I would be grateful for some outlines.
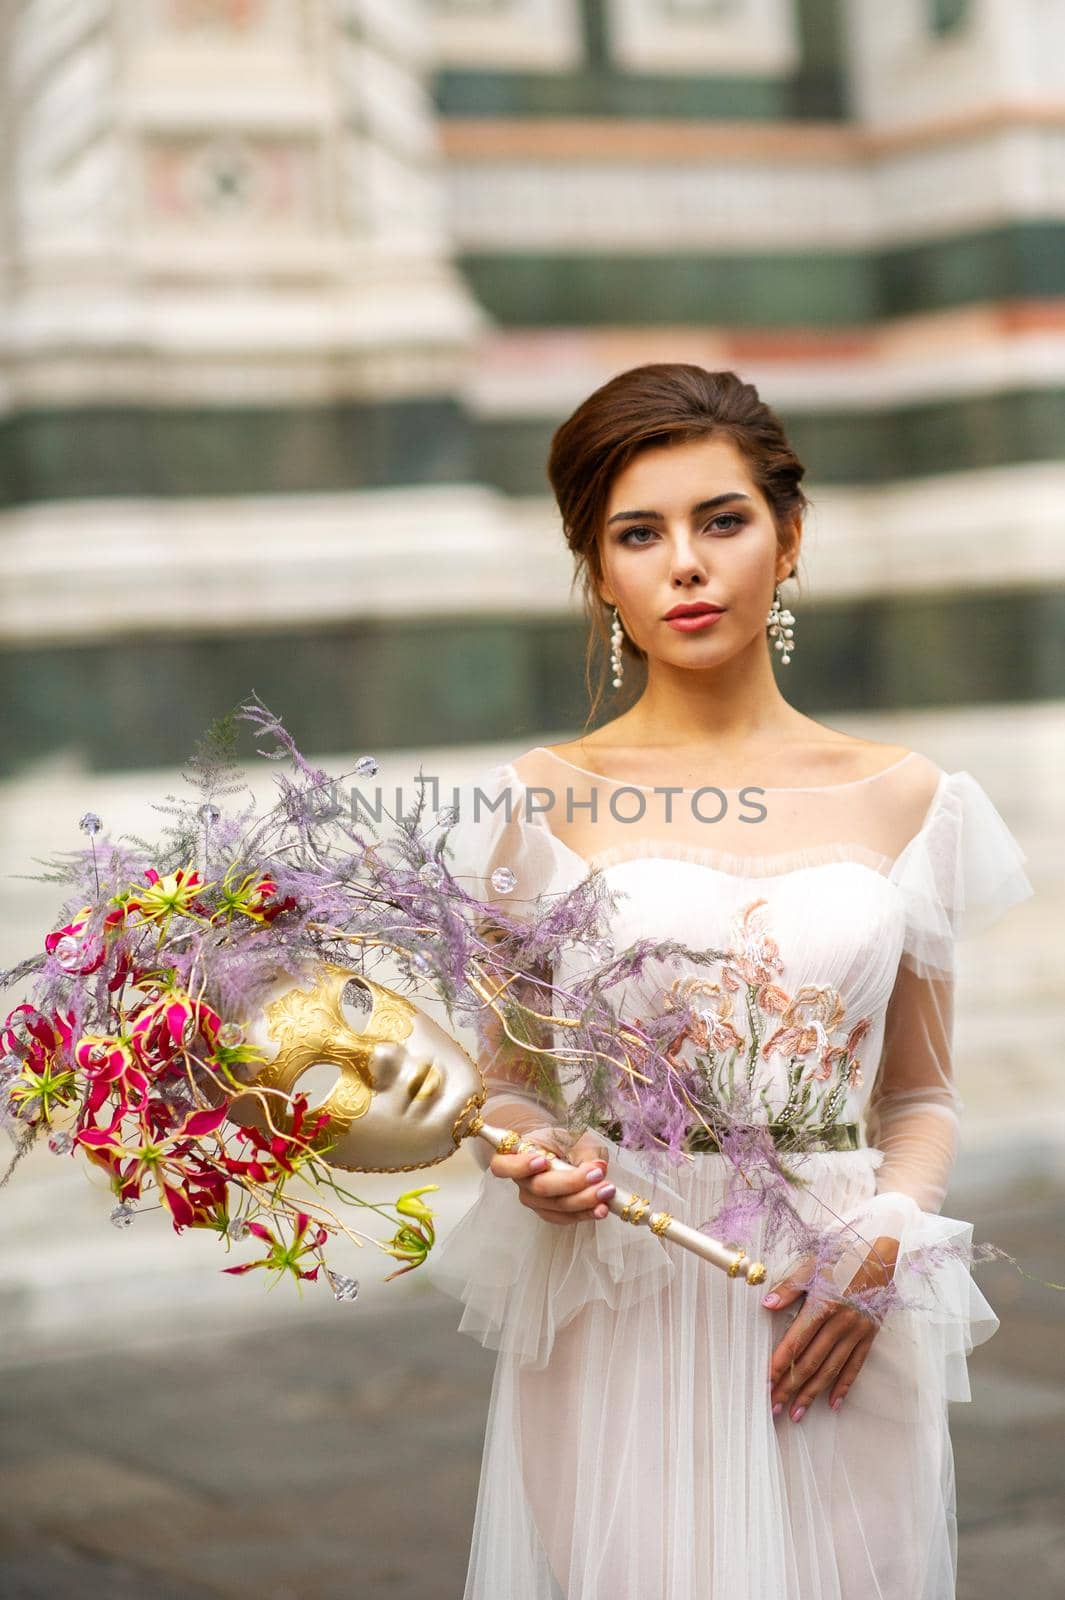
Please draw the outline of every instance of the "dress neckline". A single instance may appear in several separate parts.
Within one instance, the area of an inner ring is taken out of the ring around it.
[[[745,785],[740,789],[729,789],[719,785],[705,785],[704,788],[712,788],[723,794],[735,795],[752,788],[760,793],[816,793],[847,789],[874,781],[896,770],[918,753],[910,750],[878,772],[859,778],[833,784],[810,786],[766,786],[754,784]],[[666,786],[673,792],[687,795],[696,794],[697,790],[660,785],[652,786],[610,778],[605,775],[579,766],[544,746],[536,746],[529,753],[542,752],[572,770],[611,786],[629,788],[652,793]]]
[[[916,848],[936,813],[951,775],[942,767],[919,827],[894,858],[860,844],[843,842],[777,852],[762,856],[748,856],[694,843],[674,845],[669,841],[650,839],[607,848],[587,857],[557,835],[541,813],[531,823],[542,832],[555,848],[583,867],[584,872],[609,871],[633,859],[660,861],[680,858],[692,862],[728,878],[778,878],[824,866],[851,863],[892,882],[911,853]],[[512,761],[496,765],[495,771],[508,776],[523,793],[528,788]],[[911,751],[892,766],[897,766],[918,752]],[[751,870],[755,863],[760,870]]]

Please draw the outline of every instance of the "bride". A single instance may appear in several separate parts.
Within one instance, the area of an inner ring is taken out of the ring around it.
[[[775,1140],[801,1095],[812,1107],[795,1206],[807,1220],[846,1224],[851,1242],[836,1269],[839,1288],[896,1282],[924,1293],[879,1321],[804,1289],[805,1260],[774,1257],[755,1218],[743,1247],[767,1261],[769,1279],[755,1290],[640,1228],[620,1226],[603,1202],[623,1183],[693,1225],[709,1226],[730,1195],[731,1159],[692,1129],[683,1162],[650,1178],[616,1124],[570,1134],[571,1086],[537,1075],[511,1039],[484,1033],[485,1116],[565,1155],[577,1172],[552,1171],[535,1155],[476,1153],[485,1169],[476,1201],[429,1260],[430,1277],[465,1304],[460,1327],[497,1352],[464,1600],[949,1600],[956,1593],[956,1506],[947,1402],[970,1399],[966,1357],[999,1326],[964,1257],[928,1248],[971,1243],[972,1224],[941,1214],[957,1147],[961,1104],[952,1064],[955,944],[1031,893],[1020,849],[977,780],[912,749],[849,736],[798,711],[777,685],[802,635],[779,590],[796,573],[806,508],[801,466],[775,413],[734,373],[661,362],[624,371],[591,394],[554,434],[548,469],[590,618],[589,653],[610,639],[613,689],[642,668],[633,703],[580,740],[525,750],[487,770],[463,797],[452,839],[457,866],[479,898],[531,909],[598,870],[616,895],[609,933],[618,949],[645,935],[723,953],[716,967],[652,962],[625,993],[625,1015],[648,1016],[664,994],[691,996],[691,1022],[672,1049],[729,1074],[748,1068]]]

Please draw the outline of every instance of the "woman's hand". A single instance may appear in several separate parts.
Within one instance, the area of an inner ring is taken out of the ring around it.
[[[787,1406],[792,1420],[799,1421],[816,1395],[830,1386],[829,1403],[837,1411],[866,1358],[880,1324],[860,1309],[825,1301],[804,1305],[773,1352],[770,1365],[771,1399],[774,1417]],[[847,1286],[848,1291],[883,1285],[893,1276],[900,1241],[892,1237],[880,1237]],[[784,1308],[804,1293],[812,1270],[812,1258],[803,1258],[798,1267],[768,1293],[777,1295],[777,1309]]]
[[[609,1209],[604,1202],[615,1193],[615,1186],[606,1181],[607,1147],[589,1131],[574,1142],[564,1128],[540,1127],[523,1134],[524,1138],[552,1150],[578,1170],[571,1172],[549,1168],[545,1157],[533,1152],[494,1155],[488,1169],[496,1176],[510,1178],[518,1185],[520,1202],[531,1209],[544,1221],[555,1224],[565,1224],[606,1217]]]

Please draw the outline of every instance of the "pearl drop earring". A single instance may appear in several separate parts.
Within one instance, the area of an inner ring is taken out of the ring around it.
[[[615,689],[621,687],[623,674],[622,649],[623,632],[616,605],[613,610],[613,619],[611,631],[611,661],[613,676],[613,685]]]
[[[783,665],[789,664],[794,646],[794,632],[793,625],[796,619],[790,610],[782,606],[779,585],[775,589],[774,600],[766,618],[769,636],[774,642],[775,649],[781,653],[781,661]]]

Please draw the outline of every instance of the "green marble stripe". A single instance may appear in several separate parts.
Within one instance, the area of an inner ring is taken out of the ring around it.
[[[871,413],[860,411],[789,412],[777,407],[816,495],[816,485],[866,486],[964,470],[1060,460],[1065,429],[1065,388],[1008,392],[894,407]],[[544,470],[555,421],[538,419],[481,420],[478,436],[478,477],[511,494],[524,496],[550,493]]]
[[[609,22],[602,0],[579,0],[582,26],[582,59],[576,68],[550,71],[450,66],[437,71],[432,82],[437,112],[444,117],[562,117],[585,116],[653,119],[683,117],[736,120],[840,119],[847,114],[845,76],[841,67],[839,0],[800,0],[798,26],[802,47],[798,68],[785,75],[715,75],[703,69],[692,74],[631,71],[612,58]]]
[[[0,650],[6,733],[2,751],[3,771],[9,774],[61,751],[72,752],[97,771],[184,762],[207,724],[254,691],[283,717],[305,750],[369,752],[491,741],[533,742],[544,730],[583,726],[583,625],[569,618],[537,619],[517,615],[486,619],[453,617],[419,622],[367,622],[245,634],[127,639],[73,646]],[[790,666],[775,668],[789,701],[811,714],[1022,702],[1065,696],[1065,587],[886,597],[818,605],[796,602],[796,651]],[[71,817],[86,804],[83,785],[71,801]],[[629,702],[607,703],[604,721]]]
[[[1061,296],[1065,291],[1065,221],[1022,221],[951,237],[869,251],[809,248],[782,252],[686,253],[664,249],[647,254],[596,253],[466,252],[458,261],[479,302],[504,325],[585,327],[607,324],[640,327],[680,323],[761,329],[792,326],[843,327],[875,322],[884,317],[945,309],[977,302]]]
[[[420,485],[431,482],[481,482],[518,496],[549,494],[545,468],[552,432],[562,418],[471,419],[452,406],[427,402],[422,406],[317,408],[154,410],[106,408],[26,413],[0,421],[0,506],[113,497],[232,496],[356,491],[361,488]],[[865,411],[789,412],[779,409],[812,483],[863,486],[951,471],[1060,459],[1065,427],[1065,388],[1007,392]]]
[[[621,117],[632,120],[682,117],[717,120],[779,121],[794,114],[791,83],[763,77],[695,77],[607,72],[588,65],[574,71],[557,73],[443,68],[435,76],[434,99],[440,117],[491,118]]]
[[[342,402],[320,406],[299,405],[142,407],[101,405],[17,413],[0,421],[0,505],[109,496],[158,496],[310,493],[469,480],[474,449],[470,421],[456,400],[444,397]]]

